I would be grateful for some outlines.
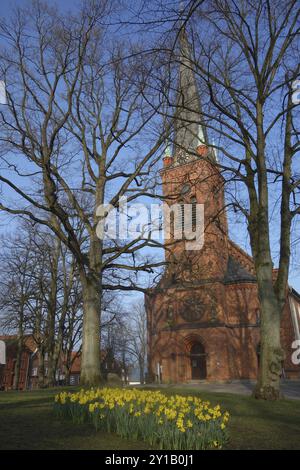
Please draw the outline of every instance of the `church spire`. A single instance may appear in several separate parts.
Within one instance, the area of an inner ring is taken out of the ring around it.
[[[178,164],[182,163],[188,159],[193,157],[199,146],[208,146],[206,131],[199,123],[201,116],[201,103],[195,74],[194,65],[191,56],[191,49],[186,36],[186,31],[182,29],[179,40],[180,50],[179,83],[177,93],[175,117],[175,134],[174,163]]]

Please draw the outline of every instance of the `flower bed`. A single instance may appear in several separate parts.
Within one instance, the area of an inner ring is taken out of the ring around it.
[[[221,449],[228,438],[226,426],[229,418],[229,412],[222,412],[219,405],[212,407],[210,403],[194,396],[184,396],[178,395],[168,396],[158,391],[150,391],[133,389],[104,388],[100,389],[82,390],[77,393],[62,392],[55,397],[55,410],[58,415],[71,417],[74,423],[81,423],[85,421],[91,421],[96,429],[100,429],[106,432],[114,432],[123,438],[140,439],[159,449],[180,450],[205,449]]]

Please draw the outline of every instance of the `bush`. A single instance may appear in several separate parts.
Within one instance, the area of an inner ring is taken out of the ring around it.
[[[210,403],[193,396],[183,396],[179,395],[167,396],[159,391],[149,391],[134,389],[105,388],[101,389],[82,390],[77,393],[62,392],[55,397],[55,410],[58,415],[71,417],[74,423],[81,423],[88,420],[92,422],[95,428],[107,432],[114,432],[123,438],[140,439],[159,449],[180,450],[207,449],[219,449],[223,447],[227,439],[227,431],[226,427],[229,417],[229,412],[222,412],[219,405],[211,407]]]

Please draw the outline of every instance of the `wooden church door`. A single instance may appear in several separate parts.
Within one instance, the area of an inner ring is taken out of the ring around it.
[[[198,343],[194,343],[190,351],[191,371],[191,376],[192,380],[201,380],[205,379],[207,374],[206,369],[206,357],[205,350],[203,346],[200,342],[196,342]]]

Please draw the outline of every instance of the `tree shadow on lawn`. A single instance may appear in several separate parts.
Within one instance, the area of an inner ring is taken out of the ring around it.
[[[14,402],[10,402],[12,401],[0,403],[0,413],[4,410],[15,409],[22,408],[20,409],[35,407],[39,405],[44,405],[48,404],[50,407],[52,404],[50,399],[49,401],[49,397],[47,398],[43,398],[28,400],[21,400]]]
[[[50,405],[46,406],[40,405],[33,410],[31,406],[22,409],[18,408],[14,412],[10,409],[6,412],[1,414],[0,449],[66,449],[73,450],[77,449],[114,450],[137,449],[148,449],[147,445],[142,442],[122,439],[114,434],[109,434],[95,431],[91,423],[75,424],[69,419],[61,419],[56,417]]]
[[[100,432],[96,432],[91,423],[84,423],[80,425],[75,424],[69,419],[58,418],[54,412],[54,396],[64,389],[48,389],[28,392],[1,392],[0,397],[0,449],[28,449],[32,450],[43,449],[66,449],[70,450],[81,449],[109,450],[142,449],[150,449],[144,442],[130,440],[125,440],[114,434],[109,434]],[[68,388],[68,391],[73,392],[74,389]]]
[[[284,400],[277,402],[268,402],[258,401],[253,398],[249,398],[238,403],[227,403],[227,408],[231,415],[229,425],[230,439],[229,448],[258,449],[300,449],[300,403],[295,407],[295,402],[291,400]]]
[[[0,392],[0,409],[4,407],[12,406],[14,408],[18,406],[26,406],[30,403],[54,403],[54,396],[63,391],[72,392],[70,393],[77,392],[80,388],[61,387],[63,388],[48,388],[29,391],[10,391]]]

